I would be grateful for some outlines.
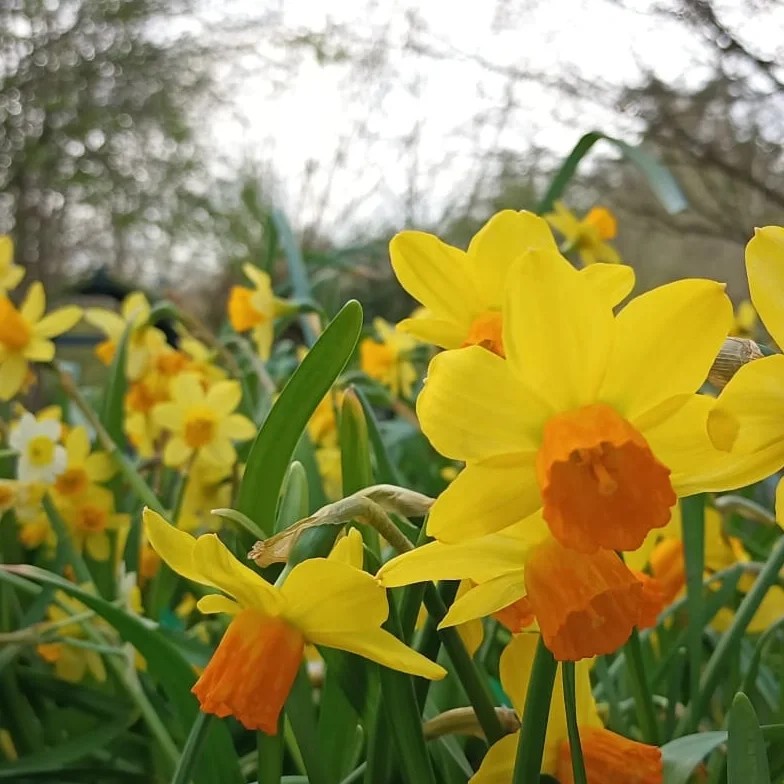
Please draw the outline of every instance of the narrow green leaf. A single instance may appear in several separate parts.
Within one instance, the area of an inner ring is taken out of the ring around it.
[[[574,784],[587,784],[587,779],[581,744],[577,715],[575,666],[573,662],[569,661],[561,663],[567,728]]]
[[[714,750],[727,741],[727,731],[713,731],[700,733],[681,737],[667,743],[662,748],[662,755],[664,767],[664,784],[687,784],[695,768]]]
[[[237,500],[237,510],[253,520],[269,535],[273,531],[281,485],[297,443],[316,407],[347,363],[356,345],[362,325],[362,309],[358,302],[352,300],[347,303],[328,326],[285,386],[269,413],[251,448]]]
[[[309,515],[309,490],[307,473],[302,463],[295,459],[288,468],[284,480],[275,528],[276,534]]]
[[[214,717],[212,715],[199,712],[192,726],[170,784],[189,784],[193,775],[194,767],[199,764],[199,759],[202,751]]]
[[[754,709],[746,695],[740,692],[735,695],[729,714],[728,730],[727,784],[771,784],[765,741]]]
[[[322,748],[319,744],[315,709],[311,685],[307,673],[306,664],[303,663],[299,670],[286,703],[286,713],[289,719],[300,750],[310,784],[327,784],[331,780],[326,776]]]
[[[17,566],[0,566],[5,571],[63,591],[97,613],[116,629],[122,638],[133,645],[146,660],[149,674],[156,679],[170,702],[182,728],[192,725],[198,713],[198,703],[190,691],[195,681],[193,669],[174,646],[162,635],[145,624],[141,619],[55,575],[33,566],[21,565]],[[236,756],[225,724],[217,724],[208,739],[202,765],[195,773],[197,781],[212,784],[224,784],[242,781]]]
[[[127,355],[127,347],[131,330],[131,325],[127,325],[118,344],[109,369],[109,373],[102,399],[99,419],[104,428],[119,449],[125,449],[125,436],[123,425],[125,415],[124,401],[127,390],[127,377],[126,373]]]
[[[658,728],[651,690],[647,678],[642,646],[638,630],[634,628],[625,648],[628,672],[630,677],[630,686],[635,702],[639,724],[644,742],[654,745],[658,745]]]
[[[670,171],[653,156],[639,147],[633,147],[622,141],[599,132],[594,131],[585,134],[577,143],[552,181],[545,195],[538,206],[538,213],[543,214],[552,210],[555,201],[559,199],[576,172],[578,165],[598,141],[605,140],[617,148],[626,159],[638,168],[644,176],[649,186],[666,211],[671,214],[676,214],[689,207],[685,196]]]

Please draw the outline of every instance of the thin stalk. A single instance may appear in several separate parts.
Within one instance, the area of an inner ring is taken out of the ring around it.
[[[521,724],[515,767],[511,784],[533,784],[539,781],[543,755],[551,700],[557,668],[557,662],[540,637],[533,664]]]
[[[630,677],[630,684],[635,704],[639,725],[643,739],[647,744],[658,745],[658,727],[654,707],[652,695],[646,675],[641,642],[638,630],[634,628],[626,646],[627,656],[627,666]]]
[[[562,663],[562,674],[567,728],[574,784],[587,784],[587,778],[581,745],[577,715],[575,665],[571,661]]]
[[[214,716],[199,711],[190,731],[170,784],[187,784],[191,779],[193,770],[198,763],[198,759],[212,722]]]
[[[284,727],[285,708],[280,713],[278,724],[278,731],[276,735],[268,735],[262,732],[257,732],[257,757],[258,761],[257,770],[258,784],[279,784],[281,780],[283,769]]]

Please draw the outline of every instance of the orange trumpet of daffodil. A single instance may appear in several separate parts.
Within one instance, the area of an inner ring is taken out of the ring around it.
[[[666,525],[678,496],[742,486],[768,475],[776,466],[754,459],[732,458],[715,449],[707,436],[706,422],[712,399],[694,392],[701,386],[732,322],[732,307],[720,284],[706,280],[683,280],[654,289],[630,301],[616,316],[605,298],[557,252],[536,250],[528,252],[509,274],[503,316],[503,338],[506,360],[478,346],[442,353],[433,359],[416,407],[423,431],[440,453],[467,466],[436,501],[428,521],[428,533],[443,542],[455,542],[504,529],[541,509],[553,537],[563,546],[584,553],[606,550],[636,550],[650,530]]]
[[[451,246],[433,235],[418,231],[403,231],[390,241],[390,258],[396,277],[405,290],[424,306],[424,311],[399,323],[398,328],[428,342],[449,349],[470,345],[480,345],[499,355],[504,356],[501,313],[506,291],[506,278],[512,264],[529,250],[557,251],[557,247],[547,222],[532,212],[505,210],[493,216],[472,239],[466,252]],[[598,264],[582,272],[615,305],[628,295],[634,284],[634,271],[628,266]]]
[[[598,784],[660,784],[663,779],[663,766],[660,748],[633,741],[604,728],[592,695],[589,675],[591,662],[587,660],[575,666],[575,692],[577,720],[587,779]],[[541,772],[556,777],[561,784],[569,784],[573,782],[564,699],[563,683],[559,665],[549,711]],[[518,717],[522,717],[537,641],[536,634],[522,634],[513,638],[501,654],[499,670],[502,687],[510,699]],[[469,784],[505,784],[512,780],[519,741],[519,731],[501,739],[489,749],[478,771],[470,780]]]
[[[279,588],[266,582],[259,574],[238,561],[213,533],[197,538],[168,524],[159,514],[145,508],[144,522],[152,546],[172,569],[189,580],[219,589],[222,593],[203,596],[196,605],[202,613],[228,613],[233,619],[208,665],[193,688],[203,711],[223,717],[233,715],[247,728],[276,734],[279,716],[302,660],[306,642],[352,652],[391,668],[430,679],[440,679],[446,674],[443,668],[414,651],[381,627],[389,614],[385,591],[372,576],[348,563],[351,547],[339,548],[333,557],[308,559],[294,567]]]

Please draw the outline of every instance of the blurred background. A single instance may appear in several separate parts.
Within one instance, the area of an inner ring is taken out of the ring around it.
[[[428,0],[222,0],[3,0],[0,4],[0,231],[13,234],[17,261],[53,293],[77,290],[100,294],[140,287],[174,298],[210,321],[222,317],[227,289],[247,260],[269,269],[284,294],[287,282],[273,212],[285,215],[300,245],[318,298],[331,310],[351,295],[361,298],[368,316],[400,317],[412,307],[390,274],[386,243],[401,228],[422,228],[461,246],[499,207],[532,208],[581,135],[594,129],[649,150],[671,169],[688,201],[688,208],[672,216],[661,207],[642,176],[608,143],[595,145],[566,193],[566,201],[578,214],[600,203],[619,216],[619,253],[638,270],[638,289],[688,274],[725,279],[736,302],[745,296],[743,248],[755,226],[784,222],[784,4],[779,0],[497,0],[460,4]]]

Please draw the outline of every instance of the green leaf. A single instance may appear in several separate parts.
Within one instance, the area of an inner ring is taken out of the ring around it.
[[[303,663],[299,670],[286,703],[285,709],[298,743],[309,781],[313,784],[326,784],[330,781],[325,772],[323,750],[318,741],[316,717],[311,685],[307,673],[307,666]]]
[[[213,720],[215,716],[199,712],[192,726],[176,769],[171,780],[171,784],[189,784],[195,766],[197,765]]]
[[[33,566],[21,565],[17,566],[0,566],[3,570],[58,589],[75,598],[102,617],[116,630],[123,639],[133,645],[146,660],[149,674],[155,678],[166,695],[182,728],[192,725],[198,714],[198,703],[190,691],[195,679],[193,669],[179,652],[165,637],[146,625],[141,619],[53,574]],[[195,773],[196,780],[205,784],[226,784],[230,782],[242,782],[236,755],[226,725],[220,724],[215,726],[207,742],[202,765]]]
[[[754,709],[746,695],[740,692],[734,698],[729,714],[728,730],[727,784],[771,784],[765,741]]]
[[[664,784],[686,784],[697,766],[701,763],[703,759],[727,740],[727,731],[714,731],[699,733],[678,738],[662,746],[662,754],[664,766]]]
[[[307,473],[302,463],[295,459],[289,466],[284,480],[275,528],[276,534],[309,515],[309,490]]]
[[[352,300],[347,303],[328,326],[284,387],[252,445],[239,491],[237,503],[237,510],[256,522],[267,535],[273,532],[277,506],[282,483],[298,441],[316,407],[347,363],[358,340],[362,324],[362,309],[358,302]]]
[[[99,418],[102,425],[119,449],[125,449],[125,438],[123,423],[125,414],[124,407],[124,401],[127,389],[126,365],[127,361],[127,349],[131,328],[130,323],[125,329],[117,347],[109,369],[109,374],[102,400],[102,404]]]
[[[626,159],[640,170],[654,194],[668,213],[676,214],[689,207],[686,199],[677,182],[668,169],[649,153],[638,147],[634,147],[622,141],[595,131],[586,134],[580,139],[564,162],[551,183],[537,210],[541,214],[550,212],[556,200],[560,198],[573,177],[580,162],[599,140],[605,140],[617,148]]]

